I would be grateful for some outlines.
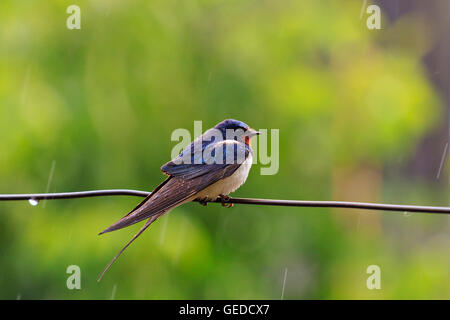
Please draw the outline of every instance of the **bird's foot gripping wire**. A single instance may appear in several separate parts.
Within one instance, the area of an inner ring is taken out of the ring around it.
[[[221,200],[222,206],[225,207],[230,208],[234,206],[234,204],[233,203],[229,203],[229,202],[231,198],[227,195],[219,195],[219,196]]]
[[[208,198],[200,198],[198,199],[197,199],[199,203],[203,206],[207,206],[208,202]]]

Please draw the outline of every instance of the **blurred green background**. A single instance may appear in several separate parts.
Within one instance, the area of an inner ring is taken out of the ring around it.
[[[33,1],[1,0],[0,11],[0,193],[59,192],[111,188],[154,189],[164,178],[159,167],[170,159],[172,130],[179,128],[193,129],[193,120],[202,120],[204,130],[227,118],[238,118],[256,129],[280,129],[279,173],[269,176],[260,174],[261,164],[254,165],[246,183],[232,196],[289,199],[362,201],[444,206],[449,205],[449,159],[437,175],[448,138],[449,46],[444,31],[449,29],[449,1],[436,1],[426,6],[413,1],[377,1],[382,9],[382,30],[368,30],[362,1],[245,1],[215,0],[189,1],[157,0]],[[130,211],[141,199],[127,196],[40,202],[35,208],[27,202],[0,202],[0,299],[262,299],[392,299],[450,299],[450,258],[449,217],[441,215],[236,205],[232,210],[213,204],[203,207],[194,202],[176,209],[152,225],[118,260],[100,284],[95,281],[100,271],[141,226],[137,225],[99,237],[97,233]],[[81,269],[81,290],[66,289],[66,267],[77,264]],[[73,3],[81,7],[81,30],[66,29],[67,7]],[[371,265],[381,266],[381,290],[368,290],[366,268]]]

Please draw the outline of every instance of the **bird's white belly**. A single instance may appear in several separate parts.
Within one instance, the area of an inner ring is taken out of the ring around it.
[[[207,198],[210,200],[214,200],[220,195],[227,195],[232,192],[239,188],[246,180],[248,176],[252,163],[252,156],[250,153],[247,158],[242,164],[232,175],[213,184],[198,193],[195,197],[202,199]]]

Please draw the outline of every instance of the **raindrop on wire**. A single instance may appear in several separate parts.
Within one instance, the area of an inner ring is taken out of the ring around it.
[[[31,205],[33,206],[37,206],[39,202],[39,200],[32,198],[31,198],[28,200]]]

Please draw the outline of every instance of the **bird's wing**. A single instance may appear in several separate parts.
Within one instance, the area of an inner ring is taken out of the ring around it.
[[[194,143],[184,149],[181,154],[161,167],[161,170],[168,175],[188,179],[197,178],[213,171],[219,171],[230,166],[236,169],[242,164],[251,152],[251,150],[248,145],[234,140],[224,140],[219,142],[204,145],[201,150],[195,150]]]
[[[193,200],[197,193],[212,184],[233,174],[242,163],[241,158],[245,160],[251,151],[245,144],[235,141],[227,141],[211,146],[207,151],[212,157],[205,156],[206,160],[202,163],[198,164],[192,163],[180,163],[174,159],[162,167],[162,171],[170,175],[170,176],[133,210],[121,219],[100,233],[101,234],[123,228],[149,218],[155,215],[162,214],[187,201]],[[192,157],[200,157],[197,153]]]

